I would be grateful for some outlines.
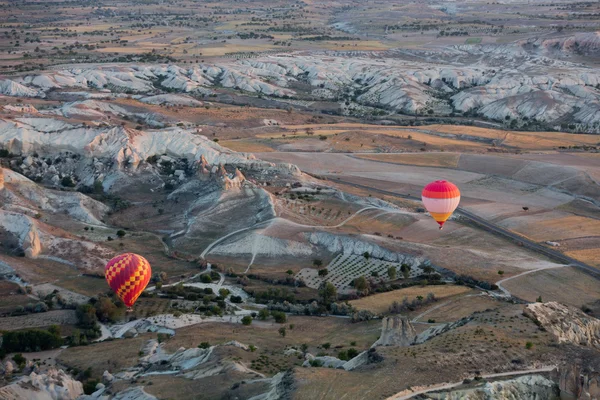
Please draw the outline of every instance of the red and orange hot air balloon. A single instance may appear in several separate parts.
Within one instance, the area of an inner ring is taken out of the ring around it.
[[[108,283],[111,288],[130,310],[137,299],[144,290],[149,282],[152,274],[149,262],[142,256],[132,253],[125,253],[114,258],[109,261],[105,268],[105,277]]]
[[[426,185],[422,192],[422,202],[435,221],[440,225],[439,229],[441,230],[445,222],[452,214],[458,206],[460,201],[460,192],[457,186],[452,183],[445,180],[437,180]]]

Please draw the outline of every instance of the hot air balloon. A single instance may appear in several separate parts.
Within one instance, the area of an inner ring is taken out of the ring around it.
[[[457,186],[452,183],[445,180],[437,180],[426,185],[422,192],[422,201],[424,205],[436,222],[440,225],[439,229],[441,230],[444,224],[458,206],[460,201],[460,192]]]
[[[131,312],[131,308],[146,287],[151,277],[151,268],[149,262],[142,256],[132,253],[125,253],[114,258],[109,261],[105,268],[105,277],[110,287],[124,303],[128,308]]]

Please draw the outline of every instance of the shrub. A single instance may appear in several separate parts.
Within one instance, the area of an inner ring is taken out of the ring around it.
[[[311,366],[312,367],[322,367],[323,364],[322,361],[321,361],[317,359],[313,359],[309,361],[309,363]]]
[[[284,323],[287,321],[287,317],[285,313],[280,311],[272,311],[271,314],[274,318],[276,323]]]
[[[70,176],[64,176],[61,181],[61,185],[65,187],[74,187],[75,185],[75,184]]]
[[[532,342],[528,341],[525,345],[526,349],[532,349],[534,345],[533,344]]]
[[[248,315],[247,315],[243,317],[241,321],[242,321],[242,324],[248,326],[246,325],[251,325],[252,321],[252,317]]]
[[[348,349],[347,354],[349,360],[357,356],[360,353],[356,350],[357,349],[352,348]]]
[[[209,342],[202,342],[198,347],[202,349],[208,349],[210,346]]]
[[[116,233],[119,238],[123,238],[126,234],[127,233],[123,230],[118,230],[117,233]]]

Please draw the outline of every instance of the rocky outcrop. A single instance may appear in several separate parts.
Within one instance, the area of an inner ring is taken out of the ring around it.
[[[292,394],[295,388],[295,383],[294,378],[292,370],[284,372],[280,372],[271,378],[271,388],[268,392],[252,397],[248,400],[288,400],[292,398]]]
[[[4,188],[5,179],[4,176],[4,171],[2,167],[0,167],[0,190],[1,192]]]
[[[519,400],[523,399],[532,400],[560,400],[558,384],[540,375],[530,375],[504,381],[487,382],[484,386],[470,389],[452,391],[441,393],[429,393],[423,396],[428,399],[445,400],[495,400],[499,399],[514,400]]]
[[[434,326],[417,335],[414,341],[414,344],[420,344],[436,336],[440,335],[449,331],[465,325],[472,320],[472,317],[467,317],[456,321],[442,324]]]
[[[31,258],[36,258],[40,253],[42,249],[37,224],[32,218],[22,214],[4,211],[0,210],[0,227],[14,235],[17,239],[26,257]]]
[[[412,324],[408,318],[404,316],[383,317],[381,335],[378,340],[374,343],[372,347],[381,346],[391,346],[406,347],[412,345],[417,336],[417,334]]]
[[[75,380],[62,370],[51,369],[43,374],[38,374],[34,372],[27,376],[21,378],[17,381],[9,385],[0,388],[0,398],[5,399],[51,400],[74,400],[83,394],[83,387],[81,382]]]
[[[561,400],[592,399],[600,399],[600,370],[592,370],[591,363],[586,363],[586,365],[572,363],[564,365],[559,368],[559,378],[560,396]]]
[[[404,263],[408,264],[415,268],[426,262],[423,258],[402,254],[388,250],[378,245],[359,238],[355,238],[348,236],[337,235],[324,232],[315,232],[306,234],[308,240],[311,244],[324,247],[331,253],[340,253],[361,256],[367,251],[372,258],[393,262]]]
[[[11,159],[11,168],[35,179],[59,185],[68,177],[75,184],[92,186],[97,182],[104,182],[104,189],[108,190],[111,183],[135,172],[153,174],[151,166],[144,161],[155,160],[157,168],[163,166],[162,172],[169,171],[171,180],[186,180],[185,170],[198,164],[199,176],[216,175],[224,188],[241,187],[247,179],[241,171],[227,172],[221,165],[258,173],[264,179],[281,175],[296,175],[300,173],[297,167],[289,164],[275,164],[258,160],[253,155],[235,152],[223,147],[190,129],[172,128],[142,131],[120,126],[104,126],[90,127],[70,124],[51,118],[20,118],[13,120],[0,118],[0,142],[4,149],[24,157]]]
[[[588,315],[577,309],[555,302],[550,302],[546,303],[535,303],[527,305],[523,311],[524,315],[532,319],[540,326],[552,334],[559,343],[568,343],[593,347],[600,349],[600,320]]]

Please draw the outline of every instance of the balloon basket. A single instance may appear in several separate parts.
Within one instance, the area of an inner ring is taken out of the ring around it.
[[[127,307],[126,312],[129,313],[133,312],[133,308],[131,307]]]
[[[443,226],[441,226],[440,225],[439,230],[442,230],[443,228]]]

